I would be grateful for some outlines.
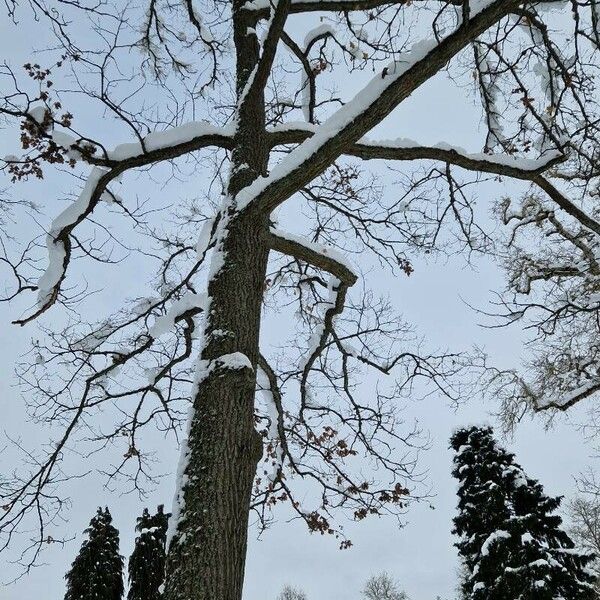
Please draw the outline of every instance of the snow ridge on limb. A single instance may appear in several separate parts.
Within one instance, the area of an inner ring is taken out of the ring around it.
[[[173,303],[166,314],[157,318],[154,324],[149,330],[150,336],[155,339],[163,335],[173,328],[175,324],[183,315],[203,311],[206,309],[207,299],[206,294],[197,294],[189,292]]]
[[[520,179],[532,180],[534,176],[544,173],[548,169],[567,159],[565,154],[559,150],[551,151],[536,159],[527,158],[504,154],[471,153],[462,148],[441,142],[432,146],[424,145],[407,138],[401,138],[390,140],[374,140],[364,137],[351,146],[343,154],[367,160],[437,160],[450,163],[468,170],[488,172]],[[296,143],[300,143],[312,136],[316,128],[308,124],[294,123],[282,127],[274,128],[269,132],[273,146]]]
[[[91,172],[79,197],[56,217],[51,226],[46,240],[49,257],[49,265],[38,281],[37,286],[38,295],[37,308],[31,315],[12,322],[22,326],[36,318],[50,308],[57,300],[71,257],[71,231],[91,213],[101,198],[109,182],[120,173],[94,167]]]
[[[334,249],[320,244],[311,243],[299,236],[271,228],[269,239],[270,247],[277,252],[291,256],[312,266],[326,271],[331,274],[328,286],[329,294],[329,306],[325,312],[322,322],[313,335],[304,363],[300,367],[302,374],[300,384],[302,401],[301,410],[301,415],[305,408],[305,400],[308,396],[307,389],[309,375],[313,365],[326,346],[328,340],[332,333],[336,317],[343,312],[348,290],[358,279],[353,267],[341,253]],[[277,382],[272,375],[269,379],[271,387]],[[265,370],[269,364],[264,364],[260,367]]]
[[[269,239],[269,244],[272,249],[280,253],[289,255],[313,266],[327,271],[349,286],[353,285],[358,279],[353,267],[345,257],[336,249],[320,244],[311,243],[303,238],[271,227]]]
[[[461,148],[442,143],[431,146],[421,145],[412,140],[402,139],[378,141],[363,138],[348,148],[343,154],[367,160],[435,160],[445,162],[471,171],[485,172],[531,182],[541,189],[562,209],[580,222],[584,226],[600,235],[600,223],[572,202],[542,174],[549,169],[566,160],[567,156],[560,150],[549,151],[537,159],[533,159],[502,154],[470,153]],[[299,143],[313,135],[316,128],[296,123],[274,129],[270,133],[272,145]]]
[[[379,141],[363,138],[353,145],[346,154],[364,159],[403,160],[429,159],[442,161],[451,163],[469,170],[475,170],[506,175],[517,178],[530,178],[565,160],[565,155],[559,150],[549,152],[537,159],[526,158],[503,154],[471,153],[461,148],[443,142],[430,146],[422,145],[410,139],[385,140]],[[302,136],[302,131],[297,133]]]
[[[308,12],[337,12],[369,10],[392,4],[389,0],[291,0],[289,14],[294,14]],[[271,8],[268,0],[249,0],[243,7],[245,10],[254,12],[258,18],[268,18]],[[463,4],[462,0],[447,0],[447,4],[453,4],[459,6]]]
[[[272,485],[280,481],[282,475],[285,457],[292,460],[287,443],[284,424],[284,412],[281,391],[279,387],[276,374],[264,356],[260,353],[258,363],[257,380],[262,389],[262,394],[265,399],[267,415],[269,420],[266,434],[273,447],[267,460],[271,459],[271,469],[266,475]]]
[[[567,409],[600,390],[600,379],[596,379],[584,384],[561,397],[558,401],[549,401],[544,404],[539,404],[534,406],[534,410],[538,412],[554,408],[561,411],[566,411]]]
[[[234,128],[232,126],[222,127],[216,126],[204,121],[192,121],[161,131],[155,131],[133,142],[127,142],[117,145],[113,150],[106,150],[99,144],[93,144],[89,140],[75,137],[64,132],[56,131],[52,132],[52,138],[55,143],[69,152],[74,152],[80,160],[99,166],[111,167],[123,161],[132,161],[131,168],[174,158],[208,146],[215,146],[229,149],[233,143]],[[99,146],[102,150],[103,156],[95,156],[94,150]]]
[[[92,169],[78,198],[55,218],[51,225],[47,238],[49,265],[38,281],[37,286],[38,294],[37,309],[29,316],[13,321],[22,326],[35,319],[45,312],[56,302],[71,259],[71,232],[92,213],[107,191],[108,185],[128,170],[181,156],[191,151],[209,146],[228,147],[233,130],[220,128],[204,123],[193,122],[164,132],[150,134],[143,141],[119,145],[112,151],[107,153],[107,159],[86,158],[87,162],[97,164]],[[77,146],[69,144],[69,148],[73,149]]]
[[[433,40],[425,40],[416,44],[403,60],[395,61],[377,75],[349,102],[323,123],[315,134],[295,149],[273,169],[269,176],[259,178],[237,195],[238,207],[242,209],[251,206],[262,212],[270,212],[281,202],[324,171],[333,161],[343,154],[348,146],[358,141],[387,116],[397,106],[420,86],[434,75],[454,56],[474,39],[499,20],[513,11],[521,3],[516,0],[487,0],[472,7],[471,18],[458,29],[438,43]]]
[[[590,379],[571,389],[553,397],[529,383],[514,370],[508,371],[499,371],[492,380],[492,384],[501,381],[516,388],[514,404],[521,402],[535,413],[541,413],[549,411],[565,412],[580,402],[592,396],[600,390],[600,378]],[[511,413],[503,416],[508,422],[507,429],[513,426],[512,421],[515,417]],[[504,412],[509,412],[505,406]],[[512,412],[518,409],[514,406]]]
[[[277,47],[282,35],[289,11],[290,0],[275,0],[274,5],[274,9],[270,21],[266,37],[262,46],[263,48],[262,53],[254,71],[248,81],[238,110],[243,110],[244,106],[255,100],[255,95],[263,89],[267,82],[276,53]]]
[[[531,159],[503,154],[468,153],[461,149],[442,144],[431,147],[400,144],[395,146],[393,142],[378,143],[367,141],[359,141],[347,154],[365,159],[402,160],[411,160],[424,159],[437,160],[452,164],[467,170],[491,173],[531,182],[541,189],[562,209],[586,227],[600,235],[600,223],[570,200],[543,175],[549,169],[566,160],[567,156],[559,150],[550,151],[536,159]]]

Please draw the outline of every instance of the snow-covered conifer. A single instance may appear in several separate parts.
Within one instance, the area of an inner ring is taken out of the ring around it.
[[[157,600],[162,597],[161,588],[164,580],[166,552],[166,533],[170,514],[164,513],[164,507],[160,504],[155,515],[150,515],[148,509],[144,509],[143,513],[137,520],[136,530],[140,533],[135,542],[135,547],[129,560],[128,568],[129,582],[128,600]]]
[[[497,445],[490,427],[471,427],[456,431],[450,441],[455,452],[453,476],[459,481],[459,514],[454,520],[454,533],[461,537],[457,545],[467,573],[462,584],[464,599],[469,600],[581,600],[595,598],[594,576],[587,566],[593,559],[593,555],[577,550],[572,540],[561,527],[562,519],[556,513],[562,499],[545,496],[541,483],[527,477],[513,455]]]
[[[112,517],[108,509],[98,508],[97,513],[92,519],[89,526],[85,531],[88,537],[83,543],[78,555],[72,564],[71,569],[65,577],[67,581],[67,591],[64,600],[120,600],[123,595],[123,557],[119,555],[119,532],[112,524]]]

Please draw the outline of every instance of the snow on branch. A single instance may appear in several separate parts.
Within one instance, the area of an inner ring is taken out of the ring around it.
[[[239,210],[252,204],[261,211],[270,212],[280,203],[320,174],[336,159],[380,122],[423,83],[432,77],[452,58],[474,39],[521,4],[516,0],[483,0],[472,4],[471,18],[458,29],[438,43],[435,39],[426,39],[414,45],[411,50],[389,65],[378,74],[350,101],[328,118],[311,137],[303,142],[276,166],[268,176],[259,178],[239,193],[236,199]]]
[[[266,405],[268,421],[267,435],[272,445],[271,456],[271,469],[266,476],[272,485],[276,483],[281,479],[285,457],[290,455],[285,433],[284,420],[284,411],[282,402],[281,391],[279,387],[276,374],[264,356],[260,354],[258,363],[257,380],[261,386]]]
[[[79,197],[56,217],[52,223],[46,239],[49,258],[49,265],[37,282],[38,297],[37,302],[38,309],[28,317],[14,321],[15,324],[23,325],[39,316],[55,303],[71,257],[71,231],[90,214],[104,192],[109,181],[115,177],[112,172],[94,166]]]
[[[291,0],[289,14],[294,14],[310,12],[337,12],[366,11],[396,4],[390,0]],[[251,11],[255,14],[257,18],[264,19],[269,17],[271,9],[270,0],[248,0],[243,7],[244,10]],[[470,5],[471,13],[478,12],[489,3],[490,0],[470,0]],[[447,5],[453,5],[459,7],[464,7],[466,3],[462,0],[439,0],[440,4]],[[542,0],[539,4],[549,4],[563,2],[566,0]]]
[[[567,374],[561,379],[541,378],[536,376],[533,381],[528,381],[514,370],[503,370],[497,371],[492,368],[492,376],[489,382],[489,389],[501,402],[501,415],[506,431],[513,430],[517,423],[528,413],[548,413],[552,415],[558,412],[566,412],[574,406],[600,392],[600,379],[596,376],[576,377],[569,381],[565,381]]]
[[[246,89],[242,95],[242,101],[239,108],[242,111],[246,105],[252,104],[257,93],[259,93],[263,90],[270,75],[278,44],[281,38],[289,11],[290,0],[276,0],[273,4],[274,10],[272,11],[265,39],[262,45],[262,53],[253,73],[247,82]]]
[[[233,128],[228,129],[220,128],[201,122],[194,122],[162,132],[157,132],[150,134],[138,142],[118,145],[115,149],[106,153],[106,159],[98,159],[88,155],[87,161],[96,165],[92,169],[78,198],[55,218],[50,227],[46,241],[50,263],[37,282],[38,297],[37,308],[31,315],[14,321],[15,324],[24,325],[42,314],[56,302],[71,258],[71,232],[91,214],[106,192],[109,184],[128,170],[174,158],[201,148],[214,145],[227,148],[233,134]],[[77,148],[77,140],[65,135],[59,138],[71,152]]]
[[[158,317],[149,331],[150,336],[155,339],[172,330],[176,323],[182,316],[191,312],[198,312],[206,310],[207,298],[206,294],[197,294],[190,292],[173,303],[166,314]]]
[[[283,254],[292,256],[313,266],[327,271],[349,286],[353,285],[357,279],[354,268],[346,258],[336,249],[320,244],[312,243],[302,237],[271,228],[269,240],[269,244],[272,249]]]
[[[557,188],[545,178],[541,174],[537,174],[532,180],[535,184],[548,194],[548,196],[566,212],[579,221],[583,225],[600,236],[600,223],[585,212],[572,202]]]
[[[559,189],[542,175],[551,168],[564,161],[568,157],[560,150],[549,151],[537,159],[532,159],[504,154],[470,153],[461,148],[442,143],[431,146],[425,146],[408,139],[376,141],[364,138],[350,145],[344,154],[368,160],[372,159],[405,161],[410,160],[435,160],[451,164],[467,170],[494,174],[531,182],[540,188],[562,209],[589,229],[600,235],[600,223],[567,198]],[[316,129],[311,124],[301,123],[295,123],[273,129],[270,133],[272,145],[299,143],[311,137]]]
[[[564,394],[557,400],[551,400],[540,402],[536,399],[533,404],[533,408],[534,412],[539,412],[551,410],[565,411],[581,401],[589,397],[600,390],[600,379],[593,379],[570,391]]]
[[[428,147],[408,138],[399,138],[391,140],[374,140],[364,137],[349,147],[345,154],[367,160],[371,159],[394,160],[416,160],[423,159],[444,161],[469,170],[488,172],[520,179],[530,179],[535,175],[540,174],[566,159],[565,155],[558,149],[544,154],[541,158],[533,159],[504,154],[470,153],[463,149],[443,142]],[[316,128],[309,124],[291,123],[282,127],[274,128],[270,131],[271,143],[277,145],[300,143],[312,136]]]
[[[142,166],[165,160],[172,159],[209,146],[214,146],[228,149],[232,146],[235,130],[234,126],[224,127],[219,127],[203,121],[193,121],[162,131],[152,132],[136,141],[119,144],[113,150],[105,150],[103,157],[92,155],[89,151],[89,141],[85,141],[86,147],[80,148],[81,140],[62,132],[53,132],[53,142],[70,152],[76,152],[88,162],[100,166],[112,167],[119,163],[126,161],[129,163],[127,168]]]
[[[388,0],[291,0],[289,12],[293,14],[308,12],[338,12],[370,10],[395,3]],[[270,4],[269,0],[249,0],[243,7],[245,10],[254,12],[260,18],[268,18],[270,11]],[[447,0],[447,4],[463,5],[462,0]]]

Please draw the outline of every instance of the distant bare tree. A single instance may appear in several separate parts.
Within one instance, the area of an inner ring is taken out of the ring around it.
[[[369,578],[365,584],[362,595],[365,600],[408,600],[407,594],[401,590],[399,584],[394,578],[384,571]]]
[[[300,588],[294,587],[288,584],[284,586],[284,587],[280,593],[277,597],[277,600],[307,600],[307,596],[305,592]]]
[[[574,541],[582,548],[596,555],[596,561],[591,565],[600,580],[600,500],[595,496],[586,497],[580,496],[570,502],[568,506],[568,513],[572,524],[570,533]],[[600,598],[600,582],[596,586],[598,590],[598,595]]]

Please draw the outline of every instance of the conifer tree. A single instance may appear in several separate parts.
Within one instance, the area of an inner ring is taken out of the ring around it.
[[[112,517],[107,507],[103,510],[99,507],[89,526],[84,533],[88,534],[88,539],[84,541],[78,555],[72,564],[71,569],[65,577],[67,581],[67,591],[64,600],[118,600],[122,598],[124,589],[123,580],[123,557],[119,555],[119,532],[112,524]]]
[[[556,513],[562,499],[545,496],[541,483],[527,477],[514,459],[514,455],[498,446],[489,427],[471,427],[457,431],[451,439],[451,446],[455,452],[453,475],[459,482],[459,514],[454,520],[454,533],[461,537],[457,546],[466,571],[462,589],[465,600],[583,600],[595,598],[594,586],[595,576],[586,566],[594,559],[593,555],[576,550],[573,541],[561,527],[562,519]]]
[[[161,588],[164,580],[166,553],[166,538],[169,514],[165,514],[163,505],[159,505],[155,515],[150,515],[148,509],[144,509],[142,516],[137,519],[136,530],[140,533],[135,542],[135,547],[128,563],[129,585],[128,600],[157,600],[162,597]]]

